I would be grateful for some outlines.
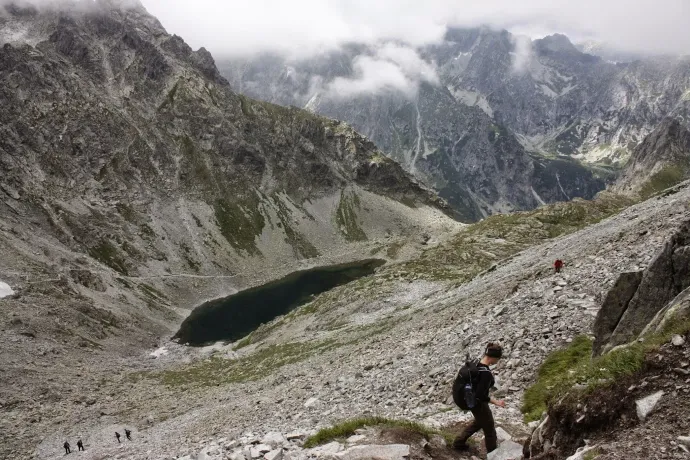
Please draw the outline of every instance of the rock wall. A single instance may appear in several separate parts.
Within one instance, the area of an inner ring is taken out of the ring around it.
[[[616,346],[630,342],[640,334],[663,308],[690,285],[690,222],[686,222],[666,244],[664,248],[644,271],[635,273],[623,273],[609,292],[604,301],[595,321],[594,330],[596,337],[593,351],[595,355],[607,352]]]

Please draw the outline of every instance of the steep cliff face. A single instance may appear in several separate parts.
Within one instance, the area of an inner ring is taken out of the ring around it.
[[[563,34],[532,41],[507,32],[484,29],[449,29],[442,43],[407,51],[425,63],[417,92],[386,88],[343,95],[340,81],[362,79],[361,59],[379,59],[391,45],[383,43],[376,46],[348,45],[339,50],[304,59],[288,59],[273,55],[222,62],[219,68],[239,92],[276,103],[301,107],[351,123],[410,171],[438,190],[465,218],[474,219],[495,212],[532,208],[540,204],[577,197],[590,198],[613,180],[634,149],[667,115],[685,113],[687,92],[690,87],[690,58],[659,58],[616,64],[578,50]]]
[[[687,178],[690,171],[690,131],[676,118],[668,118],[661,125],[645,138],[643,142],[634,149],[630,161],[613,189],[626,193],[638,193],[644,197],[674,185]]]

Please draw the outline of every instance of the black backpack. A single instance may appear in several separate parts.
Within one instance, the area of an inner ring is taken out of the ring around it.
[[[476,399],[474,391],[474,388],[479,376],[478,364],[478,360],[469,360],[469,358],[459,371],[453,385],[453,399],[456,405],[465,410],[472,410],[476,405]]]

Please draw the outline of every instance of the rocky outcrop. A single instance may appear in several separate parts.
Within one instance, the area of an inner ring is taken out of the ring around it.
[[[609,291],[595,322],[594,329],[596,336],[594,353],[599,354],[635,339],[644,330],[660,311],[690,285],[690,222],[686,222],[666,244],[664,248],[651,263],[647,269],[640,273],[625,273],[621,275],[613,288]]]
[[[690,171],[690,131],[681,122],[678,118],[669,118],[645,138],[642,143],[633,150],[631,158],[622,175],[617,181],[613,189],[624,193],[638,193],[645,197],[674,185],[687,178]]]
[[[643,272],[630,272],[621,274],[612,288],[607,294],[599,311],[593,329],[595,340],[593,346],[593,350],[594,354],[600,354],[604,345],[609,341],[628,305],[635,294],[642,280]]]

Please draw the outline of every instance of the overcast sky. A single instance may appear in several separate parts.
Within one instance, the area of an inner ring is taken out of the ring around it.
[[[180,35],[195,49],[203,45],[219,58],[225,55],[247,55],[262,51],[274,51],[297,54],[308,54],[320,49],[334,47],[348,41],[374,42],[383,39],[395,39],[414,45],[439,41],[447,25],[488,25],[535,37],[555,32],[565,33],[576,41],[591,39],[603,41],[623,51],[690,54],[690,0],[141,0],[149,11],[159,18],[168,31]]]

